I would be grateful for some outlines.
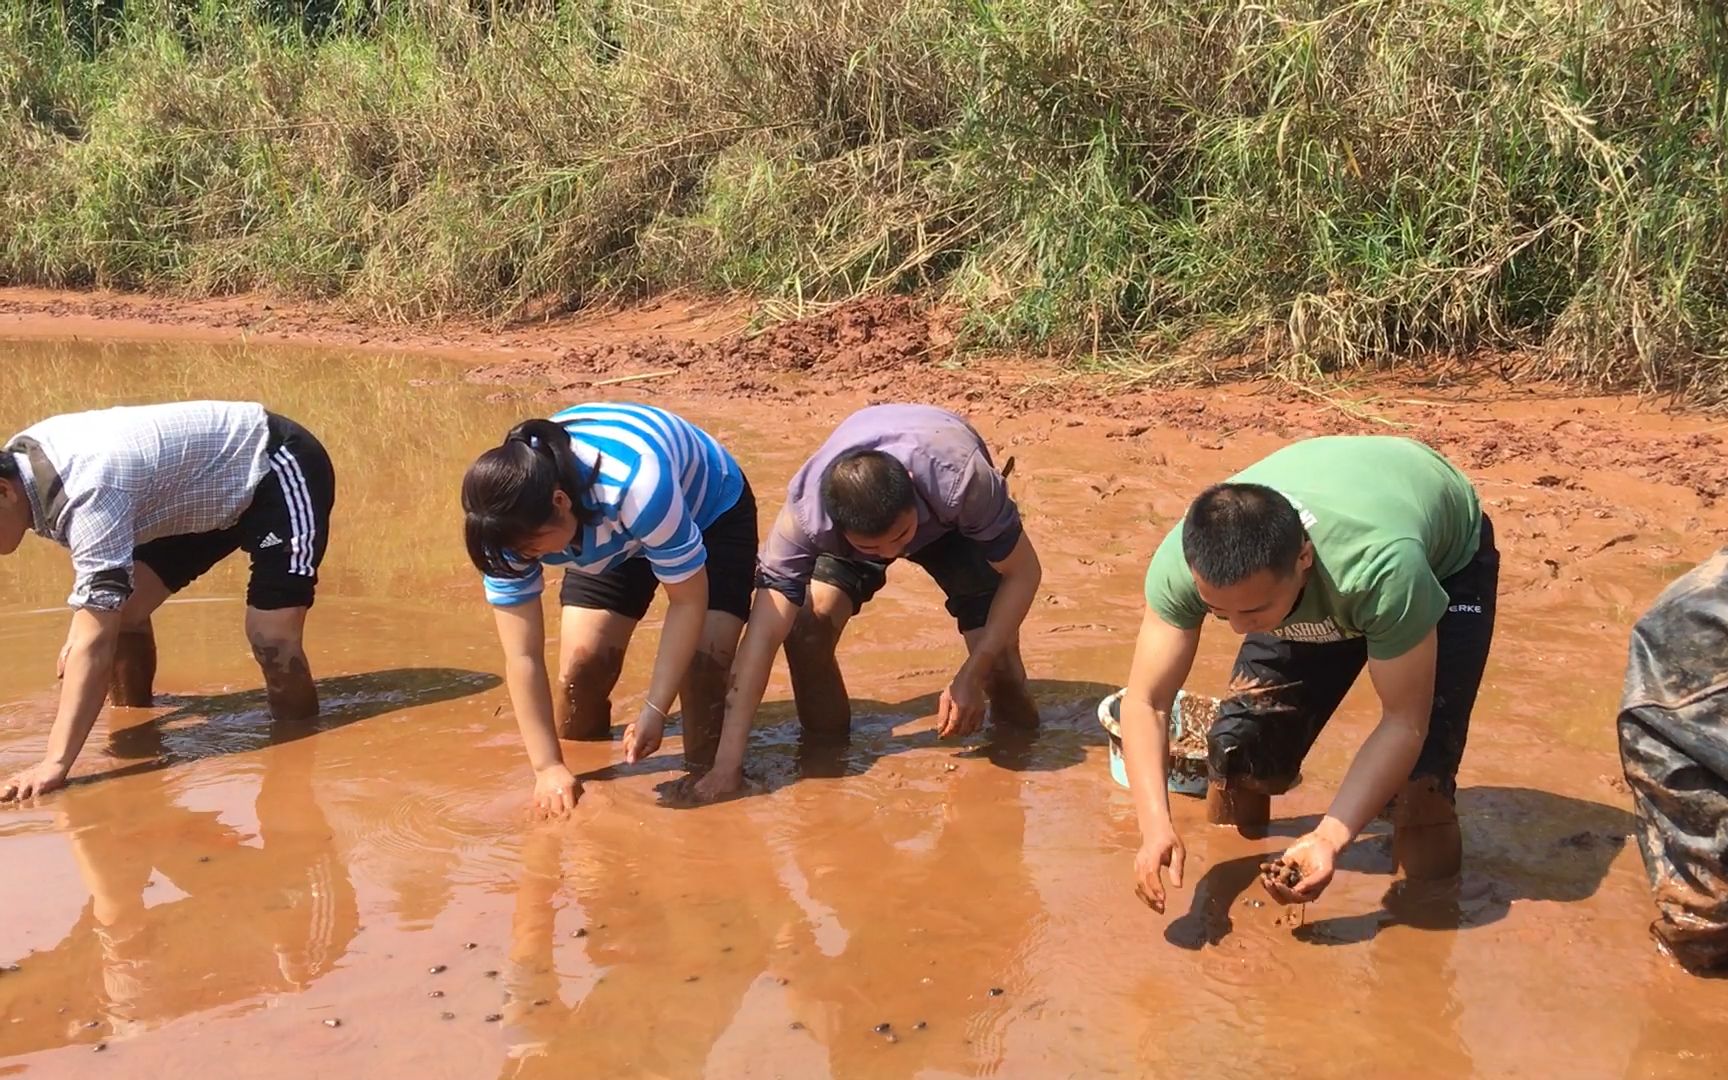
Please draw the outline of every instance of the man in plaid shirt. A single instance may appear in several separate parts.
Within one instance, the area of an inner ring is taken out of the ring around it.
[[[27,530],[70,549],[74,571],[72,626],[59,661],[63,688],[44,761],[0,784],[0,801],[30,798],[62,786],[108,695],[117,706],[149,706],[152,701],[157,655],[150,616],[161,603],[239,548],[252,556],[246,618],[247,636],[263,672],[271,714],[284,723],[307,719],[318,713],[317,696],[303,649],[303,630],[326,545],[335,488],[333,467],[321,444],[303,427],[254,403],[186,402],[55,416],[28,429],[0,449],[0,556],[15,552]]]

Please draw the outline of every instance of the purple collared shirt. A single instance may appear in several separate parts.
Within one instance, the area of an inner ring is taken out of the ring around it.
[[[822,477],[835,458],[852,449],[875,449],[905,464],[913,483],[918,526],[906,553],[910,555],[951,531],[980,542],[989,561],[1000,562],[1010,555],[1024,533],[1019,511],[982,438],[962,417],[930,405],[892,404],[868,407],[847,418],[791,479],[785,506],[766,536],[758,558],[758,585],[782,593],[795,604],[803,605],[817,557],[824,554],[851,559],[869,559],[852,546],[822,507],[820,492]]]

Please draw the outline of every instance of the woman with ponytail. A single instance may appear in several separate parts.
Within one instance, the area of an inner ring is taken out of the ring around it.
[[[611,699],[631,636],[660,585],[670,600],[642,709],[624,732],[625,761],[633,763],[656,752],[676,698],[681,707],[686,767],[700,773],[713,764],[731,663],[751,603],[758,536],[754,495],[740,465],[714,438],[676,415],[645,405],[598,403],[574,406],[547,420],[526,420],[475,461],[464,478],[462,493],[468,554],[482,575],[504,650],[510,697],[535,775],[535,803],[547,813],[563,814],[580,798],[581,786],[564,763],[559,739],[608,739],[611,731]],[[544,658],[543,566],[564,566],[559,671],[555,693]]]

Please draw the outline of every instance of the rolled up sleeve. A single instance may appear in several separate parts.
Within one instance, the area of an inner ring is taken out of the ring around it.
[[[124,489],[103,484],[68,506],[65,513],[68,522],[67,543],[72,558],[75,580],[68,602],[71,607],[105,611],[118,611],[131,595],[134,587],[133,554],[136,542],[136,518],[132,498]]]
[[[812,542],[798,525],[789,506],[782,510],[765,538],[758,555],[757,586],[779,592],[798,607],[804,605],[818,552]]]
[[[506,577],[483,575],[483,586],[487,602],[494,607],[511,607],[539,599],[544,590],[544,574],[540,562],[518,561],[512,558],[512,566],[524,571],[521,577]]]
[[[968,463],[958,495],[956,528],[963,535],[980,543],[988,560],[996,564],[1006,560],[1018,544],[1024,532],[1020,512],[1008,489],[1007,481],[981,451],[973,455]]]

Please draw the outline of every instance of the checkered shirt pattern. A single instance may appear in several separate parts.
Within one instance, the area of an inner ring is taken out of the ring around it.
[[[30,497],[35,532],[71,551],[75,577],[70,606],[116,611],[133,591],[133,549],[156,538],[218,531],[235,525],[267,471],[268,415],[260,404],[201,401],[112,409],[54,416],[15,436],[34,440],[63,483],[59,499],[38,488],[28,456],[15,454]]]

